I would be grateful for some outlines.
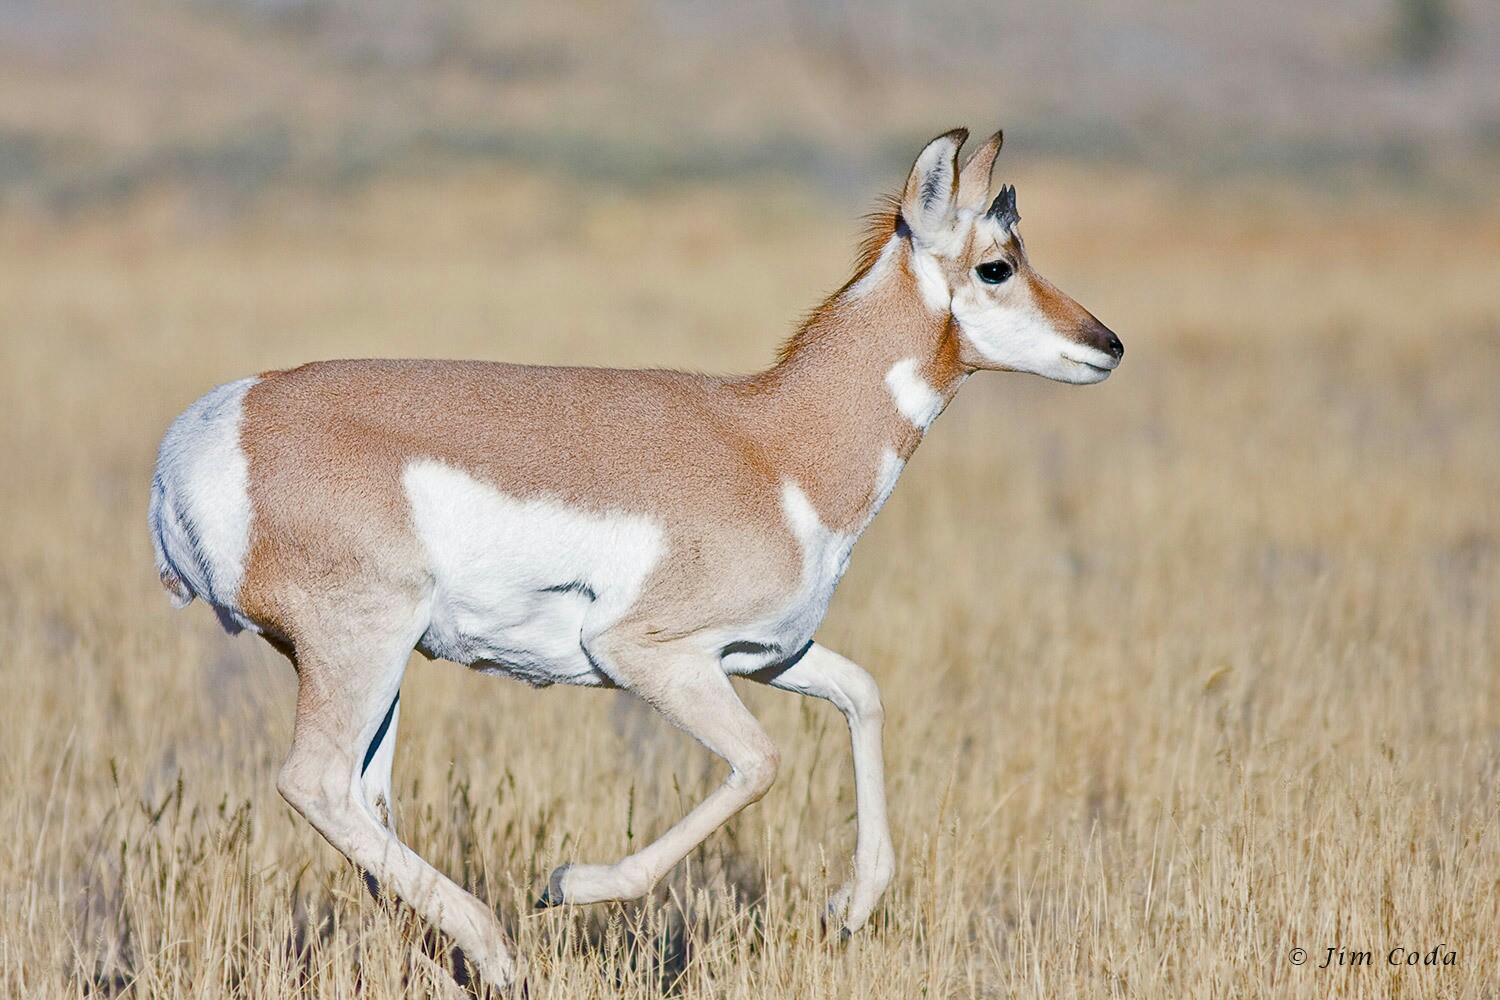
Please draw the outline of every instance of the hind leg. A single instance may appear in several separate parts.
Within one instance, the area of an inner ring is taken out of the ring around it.
[[[394,835],[397,831],[392,784],[392,772],[399,716],[399,687],[364,757],[361,767],[361,786],[365,800],[380,820]]]
[[[393,834],[397,833],[394,798],[392,788],[392,773],[397,730],[399,723],[399,687],[366,752],[361,767],[360,783],[365,800],[380,820]],[[262,637],[297,668],[297,657],[292,645],[270,635]],[[380,897],[379,885],[369,873],[364,872],[365,880],[371,893],[378,901]]]
[[[372,890],[388,890],[457,945],[482,979],[501,989],[512,982],[515,968],[498,921],[486,905],[456,885],[404,845],[389,826],[389,765],[394,743],[395,701],[411,644],[406,635],[379,640],[366,631],[358,642],[329,643],[300,638],[294,649],[300,680],[292,749],[279,775],[278,786],[284,797],[336,848],[374,880]],[[385,798],[384,811],[371,801],[371,794]]]
[[[361,787],[366,801],[376,816],[393,835],[398,834],[395,813],[396,807],[392,789],[392,774],[400,708],[400,695],[398,690],[366,752],[361,767]],[[410,958],[415,967],[426,972],[443,997],[468,997],[451,976],[455,975],[467,982],[467,977],[463,970],[463,955],[459,950],[449,957],[451,964],[447,969],[428,954],[429,949],[421,940],[412,940]],[[403,907],[398,900],[383,896],[379,880],[368,871],[361,871],[366,887],[377,903],[395,903],[397,911]]]

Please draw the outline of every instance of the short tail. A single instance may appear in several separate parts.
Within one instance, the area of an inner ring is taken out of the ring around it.
[[[168,522],[177,520],[158,473],[153,479],[149,507],[149,518],[156,565],[162,586],[166,590],[174,608],[181,609],[193,601],[195,594],[177,570],[168,554],[168,544],[166,536]]]
[[[211,605],[231,630],[248,627],[235,607],[248,543],[250,508],[247,490],[246,458],[238,440],[243,398],[257,379],[249,378],[219,386],[192,403],[170,426],[162,440],[151,488],[149,522],[159,580],[179,609],[199,597]]]

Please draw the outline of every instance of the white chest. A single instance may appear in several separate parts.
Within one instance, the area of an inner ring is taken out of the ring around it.
[[[797,540],[802,560],[798,586],[775,618],[745,627],[742,637],[724,647],[729,651],[723,657],[725,669],[732,673],[751,673],[793,655],[808,643],[825,616],[837,585],[847,568],[854,543],[889,496],[905,463],[892,449],[884,452],[867,513],[857,531],[835,531],[826,526],[800,486],[790,481],[784,484],[781,497],[782,515]]]

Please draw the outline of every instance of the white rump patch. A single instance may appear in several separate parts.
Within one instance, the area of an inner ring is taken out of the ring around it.
[[[160,446],[150,501],[149,517],[158,571],[178,608],[199,596],[215,608],[227,630],[256,627],[239,613],[237,602],[248,547],[252,512],[247,487],[248,462],[239,440],[244,396],[259,379],[253,377],[219,386],[200,398],[172,423]]]
[[[409,463],[402,476],[417,533],[428,557],[435,586],[431,623],[420,644],[427,652],[461,663],[487,665],[538,685],[554,683],[597,684],[605,680],[587,651],[587,643],[619,620],[636,601],[645,582],[664,554],[662,531],[653,519],[632,514],[591,512],[550,499],[519,499],[441,462],[422,460]]]
[[[919,362],[916,358],[907,358],[896,363],[886,374],[885,382],[894,399],[898,411],[920,430],[925,432],[943,409],[944,402],[941,396],[918,372]]]

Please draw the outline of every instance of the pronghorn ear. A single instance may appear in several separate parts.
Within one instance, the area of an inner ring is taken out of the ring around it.
[[[941,237],[951,221],[954,210],[957,175],[957,154],[968,134],[966,129],[955,129],[931,141],[920,153],[906,183],[901,200],[901,217],[917,238],[931,240]]]
[[[994,162],[1003,144],[1003,131],[997,131],[967,159],[959,175],[956,203],[958,208],[983,213],[988,206],[989,192]]]

